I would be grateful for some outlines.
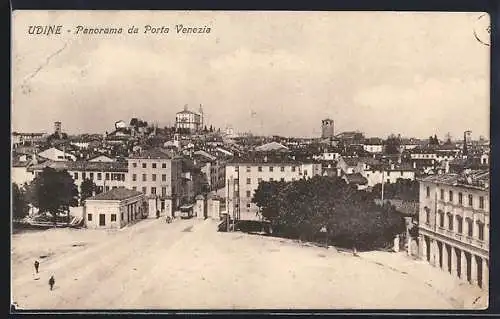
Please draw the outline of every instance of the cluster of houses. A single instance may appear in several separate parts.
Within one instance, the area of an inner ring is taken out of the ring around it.
[[[489,144],[486,140],[434,143],[424,140],[395,137],[399,144],[389,152],[386,140],[377,137],[365,138],[361,132],[345,132],[333,135],[333,120],[323,120],[322,138],[257,137],[250,134],[238,134],[230,127],[223,132],[204,125],[202,107],[199,112],[191,112],[186,108],[177,114],[175,127],[161,129],[135,118],[128,124],[122,121],[115,122],[115,131],[101,135],[83,135],[61,139],[61,124],[56,125],[57,137],[47,142],[47,135],[36,133],[13,133],[12,181],[20,186],[28,184],[47,167],[68,171],[80,191],[83,180],[91,180],[95,186],[95,194],[86,200],[82,212],[86,227],[105,228],[119,228],[145,217],[168,216],[177,217],[183,209],[200,218],[219,218],[224,212],[237,219],[251,220],[259,218],[258,209],[251,201],[254,193],[261,181],[281,181],[288,182],[316,176],[336,176],[364,191],[372,191],[377,184],[392,184],[402,179],[420,182],[420,198],[412,202],[404,202],[386,198],[407,214],[412,215],[419,230],[419,255],[431,263],[463,279],[484,287],[487,279],[489,234]]]

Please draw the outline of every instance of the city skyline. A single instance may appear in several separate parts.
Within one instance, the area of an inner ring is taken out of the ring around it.
[[[425,138],[436,133],[441,139],[448,133],[459,140],[465,130],[471,130],[473,137],[482,136],[489,138],[489,48],[476,41],[473,35],[474,23],[481,13],[299,12],[167,12],[68,12],[25,12],[13,16],[13,81],[12,131],[50,132],[53,121],[61,121],[65,132],[72,134],[110,132],[118,120],[128,121],[135,117],[164,126],[173,124],[176,114],[187,104],[190,110],[197,111],[200,104],[204,106],[206,122],[222,129],[230,125],[238,131],[262,135],[317,137],[321,136],[321,119],[328,118],[335,120],[335,132],[359,130],[369,136],[385,137],[393,133],[408,137]],[[64,34],[60,38],[48,36],[38,37],[27,34],[28,25],[61,24],[70,29],[78,25],[91,26],[122,26],[125,30],[131,25],[169,25],[172,29],[168,35],[84,35]],[[195,35],[177,35],[174,26],[179,23],[196,26],[211,26],[211,33]]]

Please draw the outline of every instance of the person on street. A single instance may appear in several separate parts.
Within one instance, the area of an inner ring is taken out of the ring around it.
[[[54,287],[55,281],[54,276],[52,275],[49,280],[49,284],[51,292],[53,289],[53,285]]]
[[[37,275],[39,271],[39,264],[38,260],[35,260],[34,265],[36,273]]]
[[[156,212],[156,218],[158,219],[160,217],[160,213],[158,209]]]

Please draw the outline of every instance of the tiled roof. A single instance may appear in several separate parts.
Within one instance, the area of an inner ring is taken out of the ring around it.
[[[204,157],[210,160],[214,160],[218,159],[214,156],[205,151],[201,150],[199,150],[193,153],[196,155],[199,155]]]
[[[346,174],[345,177],[346,178],[348,183],[351,183],[360,185],[364,185],[368,183],[368,180],[359,173],[355,173],[353,174]]]
[[[12,167],[24,167],[29,166],[27,165],[31,162],[29,161],[21,161],[18,159],[13,159],[12,163]]]
[[[364,144],[367,145],[381,145],[383,144],[383,140],[379,138],[367,138],[369,139],[365,139]]]
[[[16,132],[12,132],[12,135],[17,136],[23,136],[36,137],[40,137],[44,135],[46,133],[26,133]]]
[[[360,161],[361,160],[357,157],[342,157],[343,161],[349,166],[357,166]]]
[[[365,163],[369,165],[376,165],[381,163],[382,162],[378,159],[371,157],[363,157],[359,158],[359,161]]]
[[[27,170],[42,170],[46,167],[50,167],[58,170],[79,171],[95,171],[118,172],[128,172],[128,164],[125,162],[100,162],[78,161],[46,161],[46,162],[39,164],[34,165]]]
[[[142,195],[142,193],[140,192],[124,188],[125,187],[116,187],[118,188],[114,188],[107,192],[101,193],[87,199],[88,200],[123,200],[140,195]]]
[[[187,110],[183,110],[183,111],[178,112],[175,114],[194,114],[198,115],[198,113]]]
[[[288,150],[288,147],[285,146],[277,142],[271,142],[266,144],[265,144],[255,148],[256,151],[262,152],[273,151],[277,151]]]
[[[228,166],[233,166],[236,164],[243,165],[247,164],[251,165],[252,164],[256,165],[256,164],[265,166],[268,165],[276,165],[280,164],[289,165],[298,165],[305,164],[305,162],[288,158],[269,158],[266,160],[260,157],[235,157],[228,161]],[[317,163],[314,161],[310,161],[310,163]]]
[[[172,159],[172,155],[167,152],[168,151],[164,151],[161,149],[156,148],[154,149],[144,150],[138,153],[132,155],[128,158],[135,159]]]
[[[420,181],[451,185],[454,186],[461,186],[477,188],[485,189],[489,189],[490,174],[488,170],[474,170],[476,171],[464,172],[463,174],[447,173],[449,174],[434,175],[428,176],[420,179]]]

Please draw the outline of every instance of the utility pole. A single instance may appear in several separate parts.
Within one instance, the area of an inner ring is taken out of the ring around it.
[[[383,206],[384,196],[384,170],[382,167],[382,177],[381,192],[381,198],[382,204]]]

